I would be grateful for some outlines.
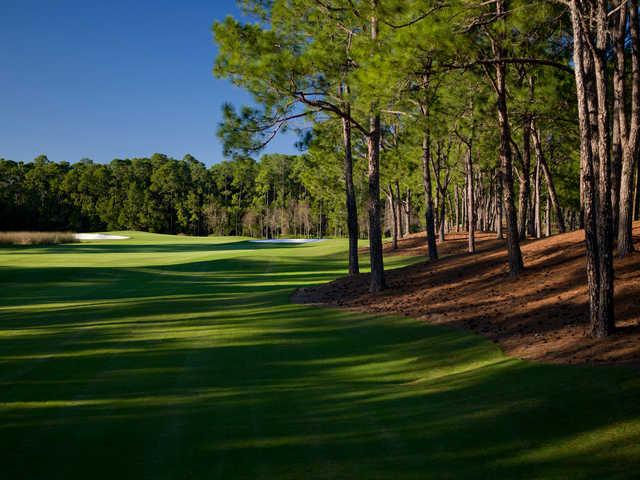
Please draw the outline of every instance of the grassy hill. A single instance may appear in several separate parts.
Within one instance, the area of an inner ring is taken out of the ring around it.
[[[617,367],[580,367],[534,364],[506,357],[495,345],[476,335],[423,324],[410,318],[374,316],[289,304],[293,288],[328,281],[344,273],[346,241],[332,240],[310,245],[256,244],[232,238],[193,238],[126,232],[132,239],[40,247],[0,247],[0,443],[4,478],[456,478],[633,478],[640,464],[640,380],[636,371]],[[415,262],[417,258],[393,257],[390,267]]]

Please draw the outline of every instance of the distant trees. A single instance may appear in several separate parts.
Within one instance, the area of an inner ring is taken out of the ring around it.
[[[218,163],[209,168],[189,154],[179,161],[162,154],[155,154],[148,158],[117,159],[106,165],[95,163],[88,159],[72,164],[65,162],[55,163],[42,156],[26,163],[0,159],[0,230],[62,230],[85,231],[112,230],[139,230],[162,233],[195,235],[300,236],[346,235],[347,229],[344,204],[341,200],[342,183],[340,158],[327,157],[320,161],[311,161],[316,151],[313,147],[307,155],[295,156],[275,154],[263,156],[258,162],[248,157],[240,156],[232,160]]]

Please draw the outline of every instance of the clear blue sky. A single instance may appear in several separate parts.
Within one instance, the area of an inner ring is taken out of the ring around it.
[[[210,27],[214,21],[238,13],[234,0],[57,0],[0,0],[0,157],[27,161],[42,153],[56,161],[76,161],[86,156],[100,162],[161,152],[180,158],[187,152],[209,165],[222,159],[222,148],[215,134],[222,103],[228,101],[239,104],[251,101],[247,95],[227,82],[214,79],[212,69],[216,52]],[[276,138],[267,151],[294,152],[293,136]]]

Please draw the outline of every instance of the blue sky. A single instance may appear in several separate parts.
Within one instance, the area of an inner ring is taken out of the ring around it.
[[[147,156],[157,151],[180,158],[188,152],[209,165],[222,159],[222,148],[215,134],[222,103],[228,101],[238,104],[249,102],[249,96],[226,81],[215,79],[211,73],[216,51],[211,32],[212,22],[238,13],[234,0],[108,0],[0,0],[0,157],[27,161],[42,153],[56,161],[76,161],[86,156],[102,163],[115,158]],[[293,136],[281,136],[270,145],[267,151],[295,152]]]

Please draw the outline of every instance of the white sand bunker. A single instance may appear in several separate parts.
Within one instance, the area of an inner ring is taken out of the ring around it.
[[[253,240],[249,240],[249,242],[256,243],[283,243],[294,244],[313,243],[322,241],[325,239],[292,239],[286,238],[288,239],[275,239]]]
[[[78,240],[118,240],[127,239],[131,237],[126,236],[114,235],[94,233],[78,233],[73,236]]]

